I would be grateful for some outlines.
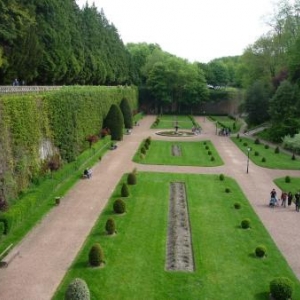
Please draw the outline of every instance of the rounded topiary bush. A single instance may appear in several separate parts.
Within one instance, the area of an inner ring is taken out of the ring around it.
[[[269,149],[269,145],[266,144],[264,147],[265,149]]]
[[[266,162],[266,158],[264,156],[261,161],[264,162]]]
[[[248,229],[252,226],[251,225],[250,219],[245,219],[241,221],[241,227],[244,229]]]
[[[126,183],[123,183],[121,190],[121,196],[124,197],[128,197],[129,195],[129,191],[128,187]]]
[[[289,278],[283,277],[276,277],[278,278],[274,278],[270,283],[270,292],[272,296],[275,300],[285,300],[292,299],[293,287],[293,283]]]
[[[210,160],[212,161],[215,161],[215,159],[212,155]]]
[[[136,177],[136,173],[132,173],[134,172],[130,173],[129,173],[127,177],[127,184],[130,185],[135,185],[137,182]]]
[[[208,155],[212,155],[212,152],[210,151],[207,152]]]
[[[205,148],[207,150],[209,150],[209,146],[207,144]]]
[[[121,199],[117,199],[117,201],[116,199],[113,205],[113,209],[115,213],[119,214],[123,214],[126,210],[126,206],[125,202]]]
[[[202,143],[205,145],[208,143],[205,141]]]
[[[226,180],[225,179],[225,178],[224,174],[220,174],[219,176],[219,180],[222,181]]]
[[[240,209],[241,208],[241,204],[239,203],[235,203],[234,206],[235,209]]]
[[[104,256],[103,251],[100,245],[101,244],[95,243],[90,250],[89,255],[89,264],[94,267],[100,266],[104,261]]]
[[[249,143],[245,142],[244,141],[243,146],[247,147],[249,145],[247,144]]]
[[[254,154],[255,156],[259,156],[259,152],[257,151],[255,151]]]
[[[277,155],[280,151],[278,146],[277,146],[274,151]]]
[[[288,183],[292,182],[291,181],[290,175],[289,177],[288,174],[285,178],[285,182]]]
[[[114,219],[110,218],[109,218],[106,223],[105,228],[106,232],[110,235],[115,233],[116,232],[116,228]]]
[[[258,245],[260,246],[257,246],[255,250],[255,254],[256,256],[261,258],[266,256],[266,247],[262,245]]]
[[[260,144],[260,142],[259,138],[256,138],[254,142],[256,144]]]
[[[225,192],[228,193],[230,193],[230,188],[225,188]]]
[[[65,300],[90,300],[90,292],[88,287],[85,281],[79,278],[75,278],[68,286],[65,295]]]

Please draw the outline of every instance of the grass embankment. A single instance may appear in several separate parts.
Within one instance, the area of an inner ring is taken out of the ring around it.
[[[269,282],[276,276],[286,276],[296,284],[293,299],[300,299],[300,285],[296,278],[236,183],[230,178],[220,181],[218,175],[201,175],[158,173],[137,173],[138,184],[130,187],[130,196],[126,198],[127,212],[123,215],[115,215],[112,210],[112,202],[120,196],[121,185],[125,178],[120,182],[99,219],[91,232],[77,258],[71,267],[53,299],[62,299],[67,286],[74,278],[79,277],[86,281],[91,292],[91,299],[173,299],[199,299],[208,300],[223,299],[264,300],[269,298]],[[187,194],[195,267],[195,272],[170,272],[165,270],[170,181],[185,182]],[[88,266],[88,253],[94,243],[100,243],[104,252],[106,265],[102,268],[92,268]],[[104,229],[106,221],[109,217],[113,217],[116,223],[117,235],[107,236]],[[254,250],[260,243],[267,247],[267,257],[262,259],[255,257]],[[251,229],[241,229],[240,224],[245,217],[251,220]],[[235,202],[241,203],[241,210],[234,209]],[[225,188],[229,188],[231,192],[225,194]]]
[[[187,116],[178,116],[164,115],[158,117],[160,121],[159,122],[157,125],[152,124],[151,128],[160,129],[174,129],[176,124],[177,124],[179,128],[177,129],[182,130],[191,130],[194,125],[193,124],[191,119]]]
[[[95,163],[99,162],[99,158],[106,152],[110,145],[110,138],[107,137],[94,144],[93,147],[83,152],[77,159],[77,160],[64,166],[59,170],[50,174],[43,179],[42,179],[40,183],[33,186],[26,191],[17,201],[26,201],[26,198],[37,197],[39,205],[38,205],[31,211],[30,215],[28,215],[15,227],[11,231],[7,236],[3,235],[0,240],[0,253],[11,244],[16,245],[37,223],[44,216],[55,206],[55,197],[63,197],[67,192],[81,177],[85,168],[93,166]]]
[[[240,150],[247,154],[247,149],[250,148],[249,158],[257,165],[263,167],[273,169],[300,170],[300,160],[298,159],[292,160],[292,155],[281,152],[275,154],[275,148],[271,146],[267,146],[261,143],[256,145],[255,141],[249,138],[243,137],[242,138],[232,137],[233,142],[240,148]]]
[[[145,164],[166,165],[191,166],[197,166],[208,167],[219,166],[223,164],[223,162],[218,153],[213,145],[210,141],[193,142],[167,141],[162,141],[152,140],[148,150],[147,150],[145,155],[141,155],[141,149],[145,143],[141,143],[141,144],[133,159],[134,162]],[[172,146],[178,146],[181,151],[181,156],[174,156],[172,153]]]
[[[294,196],[296,192],[300,191],[300,177],[288,177],[290,178],[290,182],[286,182],[286,177],[281,177],[283,178],[278,178],[274,180],[275,184],[283,191],[289,192],[289,191],[293,193]],[[280,196],[280,192],[279,195],[277,196]]]
[[[231,118],[227,116],[210,116],[209,119],[214,122],[217,122],[217,128],[230,128],[231,132],[231,133],[235,133],[239,132],[241,127],[243,124],[240,119],[234,120]]]

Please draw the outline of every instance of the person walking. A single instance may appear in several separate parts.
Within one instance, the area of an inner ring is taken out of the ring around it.
[[[298,191],[295,195],[295,199],[296,211],[299,212],[300,202],[300,191]]]
[[[277,200],[276,196],[277,196],[276,190],[273,188],[270,193],[270,201],[269,205],[272,207],[273,207],[277,204]]]
[[[282,205],[285,209],[287,200],[288,194],[287,193],[283,191],[281,195],[281,207]]]
[[[288,206],[290,206],[292,204],[293,196],[292,192],[290,191],[288,194]]]

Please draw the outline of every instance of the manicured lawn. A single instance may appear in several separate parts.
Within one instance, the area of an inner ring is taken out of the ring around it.
[[[242,123],[240,120],[236,120],[236,121],[232,119],[227,116],[210,116],[210,119],[214,122],[218,121],[218,128],[222,128],[223,126],[227,128],[230,128],[231,132],[234,133],[239,132],[240,129],[242,125]],[[235,123],[235,128],[234,126]]]
[[[232,137],[232,139],[237,146],[245,153],[247,154],[247,148],[251,148],[249,156],[251,160],[256,164],[262,167],[273,169],[300,170],[300,160],[292,160],[292,155],[284,153],[275,153],[275,148],[270,146],[267,150],[264,144],[257,144],[251,139],[244,137],[240,138]],[[263,163],[263,157],[266,160]]]
[[[174,116],[164,115],[159,117],[160,121],[158,125],[153,125],[152,128],[159,129],[174,129],[177,121],[178,127],[179,125],[179,130],[184,129],[186,130],[187,129],[191,130],[193,126],[193,124],[191,120],[188,116]]]
[[[296,192],[300,191],[300,177],[290,177],[290,181],[288,184],[285,180],[286,178],[284,177],[282,178],[276,178],[278,179],[274,180],[275,184],[279,187],[281,191],[285,191],[287,192],[291,191],[294,196]],[[281,194],[280,190],[276,193],[280,196]]]
[[[138,163],[147,164],[165,165],[192,166],[198,166],[209,167],[222,165],[223,163],[215,148],[211,142],[209,141],[194,142],[164,141],[152,140],[148,150],[144,156],[140,153],[141,148],[144,144],[144,142],[140,145],[139,149],[136,153],[133,160]],[[172,153],[172,148],[177,145],[181,151],[181,156],[174,156]],[[212,161],[212,157],[215,159]],[[209,155],[209,151],[211,152]]]
[[[77,277],[84,279],[88,283],[92,300],[105,299],[123,300],[130,299],[191,299],[208,300],[225,299],[262,300],[269,299],[269,282],[276,276],[286,276],[296,284],[293,299],[300,299],[300,285],[296,278],[244,196],[237,184],[230,178],[220,181],[218,175],[205,175],[154,173],[137,173],[138,184],[130,187],[131,195],[126,199],[127,211],[125,215],[115,215],[112,210],[112,202],[120,196],[121,185],[125,178],[119,184],[75,261],[68,272],[53,299],[62,299],[67,286],[71,280]],[[165,263],[170,182],[185,182],[188,201],[188,206],[192,236],[195,272],[187,272],[165,271]],[[100,244],[104,252],[106,264],[103,268],[92,268],[88,266],[88,254],[91,247],[96,242]],[[107,236],[104,230],[106,221],[109,217],[113,217],[116,223],[117,235]],[[260,243],[267,247],[267,257],[262,259],[255,257],[254,250]],[[251,219],[252,229],[241,229],[240,224],[245,217]],[[236,202],[241,203],[241,209],[237,210],[233,207]],[[231,192],[225,194],[225,188],[229,188]]]

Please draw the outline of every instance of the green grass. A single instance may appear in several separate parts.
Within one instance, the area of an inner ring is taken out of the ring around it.
[[[141,158],[140,150],[144,143],[141,144],[133,159],[135,162],[145,164],[167,165],[190,166],[201,166],[206,167],[219,166],[223,164],[223,162],[212,143],[209,141],[194,142],[164,141],[160,141],[152,140],[148,150],[144,158]],[[172,156],[172,148],[173,144],[179,146],[181,150],[181,156]],[[211,157],[215,157],[215,161],[211,161]],[[208,154],[208,151],[211,151],[211,155]]]
[[[232,133],[240,132],[239,131],[242,125],[242,123],[239,119],[235,121],[227,116],[210,116],[209,118],[214,122],[218,121],[218,128],[222,128],[223,126],[227,128],[230,128]],[[235,128],[234,130],[233,125],[235,122]]]
[[[291,191],[294,196],[296,192],[300,191],[300,177],[290,177],[290,183],[285,182],[285,177],[281,177],[283,178],[278,178],[274,180],[275,184],[280,188],[280,190],[288,192]],[[280,197],[280,192],[279,195]]]
[[[26,197],[37,195],[39,205],[34,208],[26,218],[16,226],[12,228],[11,232],[7,235],[3,235],[0,239],[0,253],[11,244],[17,244],[51,209],[55,208],[54,198],[57,196],[62,196],[66,194],[68,190],[72,188],[75,183],[80,180],[84,169],[93,165],[99,161],[99,157],[105,153],[110,145],[110,138],[107,137],[94,144],[92,148],[85,151],[73,162],[66,165],[51,176],[50,175],[42,180],[38,185],[33,186],[26,191],[19,201],[26,201]]]
[[[232,141],[245,153],[247,153],[247,147],[251,148],[250,154],[249,156],[252,162],[262,167],[273,169],[300,170],[300,160],[292,160],[292,155],[287,154],[282,152],[278,153],[275,153],[275,148],[270,146],[269,149],[265,149],[265,144],[255,144],[254,140],[248,138],[242,137],[243,138],[231,137]],[[262,162],[263,158],[265,158],[266,162]],[[257,151],[259,155],[254,155]]]
[[[90,234],[83,247],[64,279],[53,299],[62,299],[67,286],[71,280],[77,277],[84,279],[87,283],[91,292],[91,299],[124,299],[189,299],[210,300],[223,299],[264,300],[269,298],[269,283],[274,277],[283,276],[290,278],[295,284],[293,299],[300,299],[300,286],[298,281],[246,199],[235,181],[227,177],[221,182],[216,175],[202,175],[155,173],[137,173],[138,185],[130,187],[131,196],[126,199],[127,213],[117,217],[112,211],[112,202],[120,196],[121,185],[124,179],[120,181],[110,200]],[[170,272],[165,270],[165,264],[169,195],[169,185],[171,181],[185,182],[188,200],[188,206],[192,236],[195,272]],[[92,268],[88,266],[88,253],[92,245],[96,242],[100,243],[104,251],[106,263],[103,268]],[[108,237],[104,231],[106,220],[111,216],[116,220],[117,235]],[[263,259],[255,258],[254,251],[259,244],[264,244],[267,249],[267,257]],[[245,218],[249,218],[253,227],[249,230],[242,230],[239,223]],[[241,209],[237,210],[232,207],[238,201],[241,205]],[[224,193],[225,188],[230,188],[231,193]]]
[[[191,120],[188,116],[176,116],[162,115],[164,116],[159,116],[160,121],[158,125],[157,126],[153,125],[152,126],[151,128],[160,129],[174,129],[175,124],[177,120],[177,122],[180,130],[184,129],[184,130],[188,129],[191,130],[193,126],[193,124]]]

